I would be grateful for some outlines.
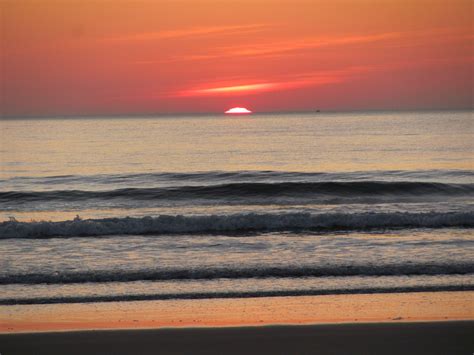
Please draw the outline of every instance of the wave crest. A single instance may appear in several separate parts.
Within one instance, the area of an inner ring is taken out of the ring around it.
[[[153,188],[126,188],[104,191],[63,190],[45,191],[8,191],[0,192],[0,201],[7,202],[11,201],[16,203],[38,201],[62,201],[98,199],[122,199],[143,200],[166,199],[171,200],[197,198],[215,200],[233,198],[268,197],[300,197],[317,198],[340,197],[348,198],[390,196],[411,196],[416,197],[429,195],[438,196],[466,196],[474,195],[474,184],[452,184],[425,182],[394,182],[372,181],[353,181],[351,182],[291,182],[269,183],[230,183],[226,184]]]
[[[441,263],[388,264],[375,265],[363,264],[316,266],[305,266],[299,267],[289,266],[256,267],[234,268],[225,267],[181,269],[172,268],[136,270],[101,270],[77,272],[66,271],[51,273],[40,272],[36,273],[0,275],[0,285],[7,284],[40,284],[44,283],[55,284],[118,282],[151,281],[188,280],[242,279],[255,278],[283,278],[361,276],[397,276],[430,275],[455,275],[474,274],[474,263],[466,262],[449,264]]]
[[[247,213],[228,215],[205,215],[201,216],[163,215],[155,217],[148,216],[140,218],[133,217],[80,220],[76,219],[67,221],[53,222],[44,221],[36,222],[19,222],[15,220],[0,223],[0,238],[36,238],[88,236],[166,234],[205,233],[230,233],[249,232],[282,231],[301,231],[305,230],[320,231],[345,230],[359,230],[401,228],[441,228],[452,227],[474,228],[474,211],[442,213],[437,212],[421,213],[323,213],[319,214],[301,213],[260,214],[256,213]]]

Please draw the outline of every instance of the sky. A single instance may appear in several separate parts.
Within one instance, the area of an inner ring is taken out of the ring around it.
[[[431,109],[473,108],[473,2],[468,0],[156,0],[1,0],[0,113],[4,116],[89,115],[222,112],[234,106],[244,107],[257,112],[322,110]]]

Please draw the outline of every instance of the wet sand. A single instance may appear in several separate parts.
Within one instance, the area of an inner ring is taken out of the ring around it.
[[[474,350],[474,292],[435,292],[431,293],[412,293],[258,298],[122,302],[76,304],[0,306],[0,354],[227,354],[464,354],[471,354]]]
[[[119,329],[205,326],[209,327],[271,325],[296,325],[328,323],[437,321],[454,320],[474,320],[474,290],[464,292],[434,292],[379,294],[338,295],[231,299],[172,300],[150,301],[118,302],[6,306],[0,306],[0,332],[34,332],[103,329]]]
[[[221,328],[193,328],[133,330],[96,331],[16,334],[0,335],[1,354],[71,354],[222,354],[431,354],[471,354],[474,348],[474,321],[459,322],[407,323],[336,324],[328,325],[298,326],[233,327]]]

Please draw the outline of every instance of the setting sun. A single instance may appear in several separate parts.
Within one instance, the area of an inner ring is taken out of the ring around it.
[[[248,114],[253,112],[245,108],[241,107],[235,107],[230,109],[224,112],[227,114]]]

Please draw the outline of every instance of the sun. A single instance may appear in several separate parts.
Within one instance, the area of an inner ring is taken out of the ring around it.
[[[239,107],[236,107],[229,109],[224,113],[228,114],[249,114],[253,112],[247,109],[248,108]]]

